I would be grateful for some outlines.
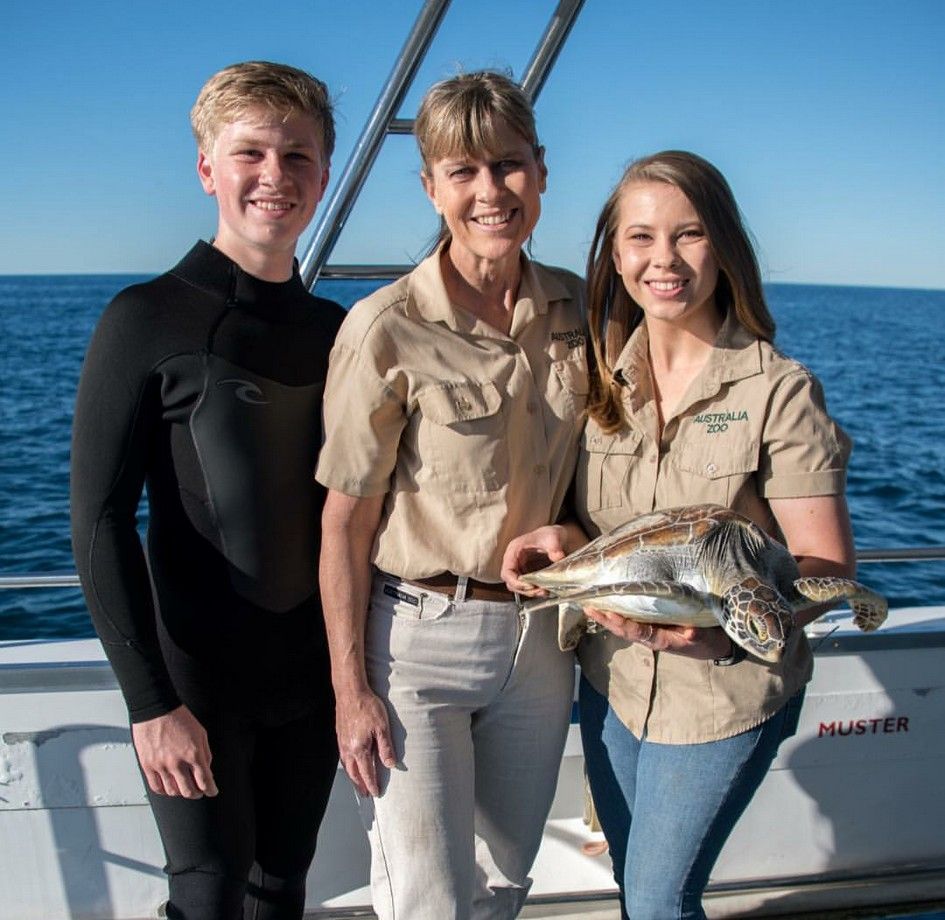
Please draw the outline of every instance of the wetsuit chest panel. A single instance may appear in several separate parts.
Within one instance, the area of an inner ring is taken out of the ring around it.
[[[313,473],[320,442],[320,402],[324,383],[290,387],[248,371],[212,354],[205,356],[203,391],[189,422],[221,548],[228,563],[234,590],[252,603],[271,610],[285,611],[299,604],[316,590],[316,494]]]

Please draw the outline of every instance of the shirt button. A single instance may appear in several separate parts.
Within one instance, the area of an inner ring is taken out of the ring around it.
[[[546,470],[545,464],[538,464],[534,466],[534,471],[535,475],[539,476],[544,474]]]
[[[717,470],[717,466],[713,463],[708,463],[705,468],[707,473],[714,474]]]

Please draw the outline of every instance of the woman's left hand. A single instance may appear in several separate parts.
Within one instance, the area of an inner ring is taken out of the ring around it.
[[[563,558],[569,553],[586,543],[587,537],[575,522],[565,522],[561,524],[544,526],[513,539],[506,548],[501,566],[501,575],[509,590],[528,597],[543,597],[548,593],[522,581],[520,575],[540,569]]]
[[[720,627],[699,628],[690,626],[670,625],[663,626],[632,620],[619,614],[585,606],[585,613],[588,618],[615,635],[627,641],[638,643],[653,651],[665,652],[702,660],[712,660],[729,656],[732,652],[732,642]]]

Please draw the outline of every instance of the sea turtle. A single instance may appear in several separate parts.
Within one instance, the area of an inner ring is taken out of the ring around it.
[[[820,604],[836,604],[846,599],[853,611],[855,624],[865,632],[878,628],[886,618],[888,606],[884,598],[855,581],[837,577],[802,577],[790,552],[749,519],[729,509],[710,503],[648,513],[633,519],[546,568],[522,576],[522,580],[545,590],[552,596],[527,602],[528,611],[567,603],[558,629],[563,648],[572,645],[586,620],[580,607],[584,605],[618,613],[641,622],[690,625],[700,627],[721,625],[733,642],[762,659],[777,662],[794,624],[794,613]]]

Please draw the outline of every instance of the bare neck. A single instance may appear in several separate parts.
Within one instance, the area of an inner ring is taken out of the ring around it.
[[[448,248],[441,254],[441,269],[446,289],[451,301],[507,335],[510,330],[521,278],[521,263],[519,253],[512,259],[500,263],[480,260],[457,264]]]
[[[721,325],[721,319],[716,317],[705,322],[693,323],[685,326],[647,319],[648,353],[651,377],[659,415],[661,432],[667,418],[671,418],[673,413],[692,383],[707,363],[713,350],[716,337]]]

